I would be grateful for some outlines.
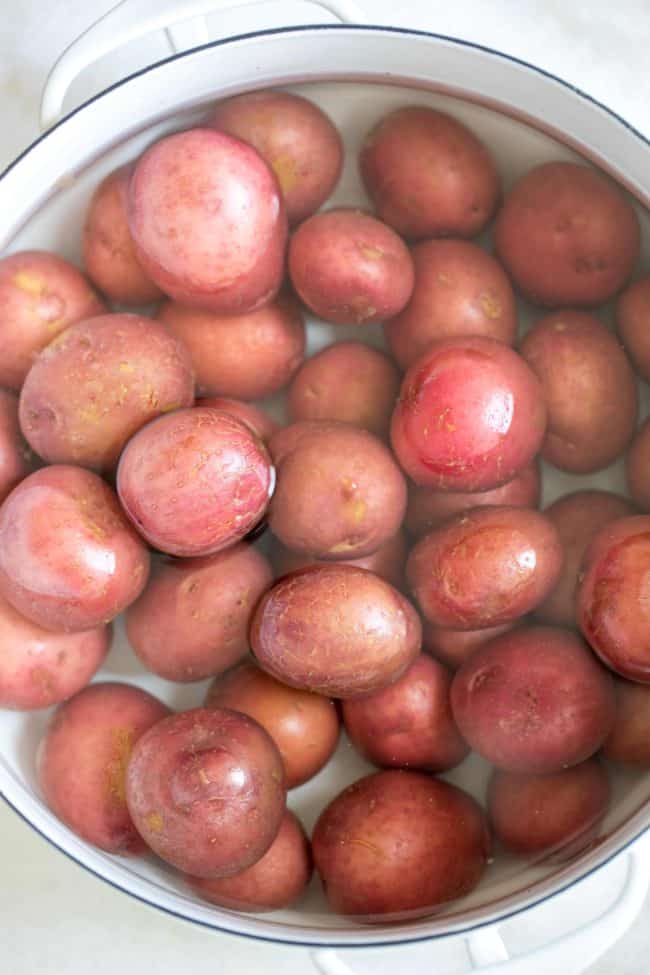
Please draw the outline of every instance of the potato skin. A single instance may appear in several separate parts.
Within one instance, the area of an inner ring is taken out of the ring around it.
[[[196,407],[208,407],[228,413],[247,425],[259,439],[267,445],[273,435],[280,429],[280,425],[260,408],[250,403],[225,397],[207,397],[196,400]]]
[[[18,399],[16,395],[8,390],[0,389],[0,503],[16,485],[34,469],[35,460],[22,435],[19,424],[18,413]]]
[[[0,507],[0,593],[21,614],[45,629],[72,632],[92,629],[113,619],[140,595],[147,581],[149,570],[149,553],[124,516],[114,492],[96,475],[83,469],[62,465],[55,465],[35,471],[15,488]]]
[[[280,466],[283,460],[302,442],[307,442],[322,432],[329,433],[340,429],[341,425],[338,421],[316,420],[305,420],[289,424],[276,431],[269,442],[268,448],[276,468]]]
[[[426,107],[406,106],[388,114],[367,134],[359,159],[361,174],[379,217],[405,237],[411,239],[454,236],[468,239],[479,233],[492,217],[500,197],[500,180],[493,161],[486,147],[470,130],[449,115]]]
[[[506,483],[531,461],[541,445],[546,425],[546,409],[539,380],[520,356],[502,343],[481,336],[440,340],[412,364],[404,377],[391,423],[391,443],[401,467],[417,485],[449,491],[485,492]]]
[[[144,593],[126,612],[126,631],[133,650],[146,668],[168,680],[180,682],[198,681],[223,672],[243,657],[248,651],[248,625],[255,603],[272,582],[271,567],[263,555],[251,546],[242,543],[211,556],[180,561],[168,560],[157,566]]]
[[[150,278],[168,295],[180,303],[227,315],[248,312],[274,299],[282,281],[287,234],[287,218],[276,177],[254,149],[239,140],[208,128],[195,128],[164,137],[144,152],[137,162],[130,181],[128,204],[129,226],[139,260]]]
[[[337,564],[353,565],[372,572],[396,588],[403,589],[405,581],[404,574],[408,548],[405,534],[400,531],[371,554],[354,559],[337,560]],[[270,554],[277,578],[312,565],[332,565],[330,560],[318,560],[311,556],[291,551],[276,541]]]
[[[347,564],[305,568],[281,579],[262,597],[255,611],[250,632],[251,648],[261,668],[290,686],[338,698],[347,699],[376,691],[398,679],[419,653],[421,641],[421,624],[415,609],[398,591],[370,572]]]
[[[81,691],[58,708],[40,745],[37,758],[38,779],[46,804],[66,825],[85,840],[110,853],[125,855],[140,855],[146,848],[131,819],[125,800],[125,782],[127,766],[133,747],[142,734],[169,714],[169,709],[152,695],[138,688],[115,682],[96,683]]]
[[[286,294],[261,308],[244,314],[221,315],[171,302],[163,303],[155,315],[189,351],[196,378],[197,390],[199,396],[223,396],[249,400],[259,399],[272,395],[287,385],[303,361],[305,348],[305,333],[303,319],[297,303]]]
[[[104,472],[113,469],[127,440],[148,421],[165,412],[192,405],[194,398],[194,380],[190,358],[185,348],[160,324],[143,316],[127,314],[112,314],[80,322],[60,334],[40,355],[30,370],[21,392],[19,410],[21,428],[31,447],[48,463],[72,463]]]
[[[529,509],[502,506],[477,508],[451,518],[419,541],[412,550],[407,561],[407,581],[425,617],[437,627],[475,630],[513,621],[527,613],[544,600],[559,578],[563,562],[563,553],[558,533],[550,520],[540,513]]]
[[[323,696],[288,686],[263,671],[251,661],[246,660],[215,679],[206,696],[205,707],[223,707],[242,712],[255,719],[269,734],[277,746],[283,761],[287,789],[293,788],[312,778],[326,763],[335,751],[339,737],[339,718],[334,702]]]
[[[618,298],[616,309],[616,318],[618,334],[635,370],[646,382],[650,382],[650,274],[646,274],[625,289]]]
[[[612,678],[578,636],[567,630],[548,627],[516,628],[496,638],[478,649],[456,674],[452,683],[451,700],[454,717],[461,733],[470,746],[498,768],[519,773],[550,774],[584,761],[596,752],[610,733],[615,717],[615,696]]]
[[[646,419],[635,434],[627,453],[625,462],[627,487],[631,497],[637,506],[643,511],[650,511],[650,419]]]
[[[286,810],[276,837],[266,853],[248,868],[230,877],[206,879],[186,875],[185,882],[203,899],[218,906],[245,912],[260,912],[276,910],[289,906],[299,899],[309,882],[312,872],[312,863],[310,843],[299,820],[291,811]]]
[[[273,470],[265,447],[248,426],[231,415],[208,408],[195,407],[158,418],[141,429],[130,441],[121,456],[117,474],[117,490],[124,510],[141,535],[152,545],[168,554],[185,557],[211,555],[241,540],[260,520],[266,510],[272,487]]]
[[[520,353],[541,382],[547,406],[548,426],[542,449],[544,459],[560,469],[579,474],[590,473],[608,466],[622,453],[632,437],[636,424],[638,408],[638,392],[635,377],[623,350],[614,337],[598,319],[586,312],[563,310],[546,316],[537,322],[521,342]]]
[[[481,248],[467,240],[425,240],[410,249],[415,271],[415,284],[410,300],[400,313],[384,325],[384,333],[389,349],[401,368],[405,370],[422,354],[433,341],[467,335],[479,335],[513,345],[517,334],[517,312],[514,293],[505,271],[493,257]]]
[[[413,263],[407,246],[390,227],[361,210],[341,208],[317,214],[301,224],[291,237],[288,254],[288,268],[293,287],[304,303],[319,317],[334,324],[363,325],[379,322],[396,315],[406,304],[412,292],[414,281]]]
[[[106,312],[105,306],[81,272],[72,264],[57,255],[42,251],[23,251],[4,257],[0,262],[0,341],[3,352],[0,364],[0,385],[16,391],[20,389],[35,358],[59,333],[74,323]]]
[[[618,187],[601,173],[585,165],[557,161],[536,166],[521,177],[510,191],[498,215],[495,226],[495,244],[497,254],[521,292],[537,304],[548,307],[569,306],[595,306],[613,297],[623,286],[630,275],[639,255],[640,231],[636,213]]]
[[[248,93],[219,102],[209,117],[207,124],[248,143],[254,147],[275,173],[282,191],[290,225],[295,225],[315,213],[332,193],[340,177],[343,159],[343,147],[339,133],[331,121],[319,107],[305,98],[285,92],[268,90]]]
[[[268,850],[277,835],[285,810],[285,794],[282,762],[275,744],[259,724],[247,716],[231,710],[196,708],[161,720],[138,740],[129,760],[126,778],[126,800],[133,822],[145,841],[157,855],[180,870],[204,878],[226,877],[240,872],[253,864]]]
[[[438,906],[467,894],[478,883],[489,854],[490,839],[483,811],[471,797],[453,785],[418,772],[388,769],[362,778],[341,792],[324,810],[316,824],[312,837],[313,857],[329,902],[334,911],[367,922],[412,918],[433,913]]]
[[[424,620],[423,627],[423,650],[441,662],[451,670],[455,671],[470,658],[477,649],[501,634],[511,630],[516,623],[511,622],[476,630],[456,630],[438,627]]]
[[[638,766],[650,766],[650,687],[644,684],[634,683],[618,677],[614,679],[617,706],[615,721],[610,734],[603,744],[602,753],[607,760]]]

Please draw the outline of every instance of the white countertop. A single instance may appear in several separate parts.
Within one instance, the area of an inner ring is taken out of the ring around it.
[[[282,966],[283,975],[311,971],[305,952],[215,934],[173,919],[144,906],[94,879],[43,841],[6,806],[0,802],[0,915],[3,933],[0,939],[0,971],[18,975],[54,973],[61,975],[113,975],[117,971],[129,975],[150,966],[161,972],[189,971],[194,975],[243,975]],[[357,0],[373,23],[427,29],[486,44],[534,63],[562,77],[610,106],[645,134],[650,135],[650,88],[647,61],[650,44],[650,7],[647,0],[621,0],[616,4],[602,0],[490,0],[457,0],[446,4],[425,0]],[[49,66],[67,43],[115,2],[109,0],[0,0],[0,118],[2,122],[0,169],[38,134],[36,119],[41,89]],[[648,969],[647,950],[650,901],[633,927],[589,972],[593,975],[645,975]],[[132,45],[118,56],[106,60],[77,84],[73,93],[82,99],[110,81],[167,52],[164,40],[160,37]],[[221,15],[222,34],[304,21],[323,22],[329,18],[303,4],[292,2]]]

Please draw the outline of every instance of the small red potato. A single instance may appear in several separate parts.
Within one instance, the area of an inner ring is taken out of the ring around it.
[[[415,245],[411,251],[415,272],[415,285],[409,302],[399,314],[384,326],[385,338],[392,354],[402,369],[406,370],[427,348],[433,341],[468,335],[479,335],[513,345],[517,331],[517,311],[512,287],[503,269],[493,257],[475,244],[460,240],[428,240]]]
[[[288,258],[289,273],[294,289],[308,308],[325,321],[338,324],[361,325],[380,322],[397,314],[406,304],[412,292],[414,280],[413,262],[405,243],[390,227],[368,214],[356,209],[335,209],[313,216],[300,225],[291,237]]]
[[[331,345],[308,359],[293,378],[288,395],[289,410],[292,421],[317,420],[332,420],[346,422],[363,428],[380,437],[387,434],[400,383],[399,373],[389,358],[382,352],[364,343],[356,342],[339,342]]]
[[[519,471],[530,463],[541,445],[546,427],[546,410],[541,386],[536,376],[520,356],[502,343],[481,336],[440,340],[411,365],[404,378],[391,423],[391,442],[400,465],[417,485],[441,490],[478,492],[490,490],[512,480]]]
[[[615,678],[617,708],[615,721],[610,734],[603,744],[602,751],[603,756],[611,761],[640,766],[650,766],[650,686]]]
[[[18,399],[15,394],[7,390],[0,389],[0,503],[15,486],[34,469],[34,459],[21,433],[18,416]]]
[[[650,418],[647,418],[635,434],[626,456],[626,478],[628,491],[635,504],[643,511],[650,511]],[[628,513],[632,513],[631,506],[628,506]]]
[[[646,274],[624,290],[618,298],[616,309],[616,318],[618,334],[635,370],[645,382],[650,382],[650,274]]]
[[[307,442],[324,432],[329,433],[340,429],[341,423],[334,421],[309,421],[305,420],[289,424],[276,431],[269,442],[268,447],[275,466],[279,467],[283,460],[301,443]]]
[[[206,408],[195,408],[161,417],[145,426],[130,440],[121,457],[117,474],[117,489],[124,510],[141,535],[153,546],[168,554],[185,557],[211,555],[240,541],[264,516],[273,487],[273,469],[265,447],[248,426],[229,414]]]
[[[294,814],[286,810],[276,837],[265,854],[248,868],[230,877],[208,879],[185,876],[186,883],[203,899],[215,905],[238,911],[251,912],[273,911],[289,906],[299,899],[309,882],[312,872],[311,848],[302,826]]]
[[[543,317],[528,333],[521,344],[521,354],[540,381],[547,407],[548,426],[542,448],[543,458],[560,469],[579,474],[590,473],[610,465],[620,456],[631,439],[636,425],[638,406],[638,391],[635,377],[623,350],[609,330],[595,317],[586,312],[563,310]]]
[[[268,90],[243,94],[220,102],[210,116],[207,124],[252,145],[274,172],[282,190],[289,223],[295,225],[315,213],[333,192],[342,170],[343,150],[340,136],[330,119],[314,104],[305,98],[285,92]]]
[[[491,627],[475,630],[466,630],[462,631],[437,627],[425,620],[423,627],[423,650],[439,660],[454,672],[470,658],[477,649],[497,636],[512,629],[514,624],[510,622]]]
[[[143,316],[127,314],[112,314],[77,323],[58,336],[40,355],[30,370],[20,396],[19,414],[22,430],[31,447],[48,463],[71,463],[102,471],[113,469],[126,442],[139,428],[158,415],[191,405],[194,400],[194,382],[191,362],[185,347],[160,324]]]
[[[179,682],[193,682],[221,673],[241,659],[248,652],[248,625],[255,605],[262,593],[270,587],[273,577],[270,565],[261,553],[248,544],[239,544],[209,557],[164,562],[157,566],[145,591],[126,613],[126,631],[133,650],[146,668],[168,680]]]
[[[97,475],[80,468],[57,465],[43,468],[30,475],[15,488],[0,507],[0,593],[24,617],[49,630],[74,632],[92,629],[112,620],[140,595],[147,581],[149,570],[149,553],[124,516],[114,492]]]
[[[567,630],[548,627],[515,628],[479,648],[457,672],[452,683],[451,700],[454,717],[461,733],[470,746],[498,768],[517,773],[550,774],[583,762],[597,751],[608,736],[614,724],[616,707],[613,679],[577,635]]]
[[[290,789],[302,784],[317,774],[334,753],[339,739],[339,718],[334,702],[325,697],[289,686],[276,680],[253,663],[246,660],[216,679],[207,693],[205,707],[229,708],[254,718],[269,734],[277,746],[283,760],[286,787]]]
[[[314,862],[333,911],[367,922],[413,918],[433,913],[440,905],[463,896],[475,887],[483,872],[490,851],[490,839],[484,815],[480,807],[468,794],[448,783],[418,772],[389,769],[370,775],[346,788],[326,807],[316,824],[312,838]]]
[[[390,113],[370,131],[361,150],[360,167],[362,177],[379,217],[404,237],[413,239],[454,236],[464,238],[474,237],[486,226],[497,206],[501,191],[500,180],[492,158],[483,143],[464,125],[447,114],[426,107],[406,106]]]
[[[255,435],[267,445],[273,435],[280,429],[280,425],[260,408],[250,403],[225,397],[206,397],[196,401],[196,407],[208,407],[228,413],[248,425]]]
[[[601,173],[584,165],[568,162],[549,162],[531,169],[515,183],[498,215],[495,227],[495,242],[497,254],[521,292],[536,304],[549,307],[568,306],[595,306],[613,297],[627,281],[639,256],[640,234],[638,219],[633,208],[619,188]]]
[[[529,612],[545,599],[558,580],[563,565],[563,551],[558,533],[550,520],[538,512],[529,509],[508,507],[487,507],[474,509],[454,517],[421,539],[412,550],[407,562],[407,581],[425,617],[437,627],[474,630],[510,622]]]
[[[165,136],[146,151],[136,164],[130,181],[128,205],[129,225],[138,257],[147,274],[168,295],[179,303],[225,315],[244,314],[273,300],[282,282],[287,234],[287,221],[280,188],[273,173],[252,146],[208,128],[196,128]]]
[[[0,342],[2,349],[2,358],[0,362],[0,385],[18,391],[38,354],[62,331],[72,324],[104,313],[106,308],[81,272],[73,265],[59,256],[42,251],[23,251],[0,259]]]
[[[353,565],[374,573],[398,589],[403,588],[405,566],[408,550],[405,535],[400,531],[376,550],[369,555],[354,559],[337,560],[337,564]],[[276,576],[281,576],[312,565],[329,565],[332,561],[315,559],[311,556],[294,552],[275,542],[271,555]]]
[[[549,774],[519,774],[498,770],[493,773],[488,788],[488,814],[494,835],[509,852],[521,855],[555,854],[555,859],[560,854],[565,859],[578,853],[592,841],[609,805],[610,790],[607,772],[597,760],[591,759],[572,767]]]
[[[306,568],[281,579],[260,599],[252,621],[250,637],[252,650],[261,668],[290,686],[344,699],[360,696],[381,689],[397,680],[419,653],[421,642],[421,624],[415,609],[397,590],[372,573],[352,566],[339,564]]]
[[[270,304],[248,313],[224,315],[167,302],[160,307],[156,316],[189,351],[196,378],[197,391],[200,396],[223,396],[250,400],[259,399],[272,395],[287,385],[303,361],[305,346],[305,334],[302,316],[297,304],[290,296],[282,295]]]
[[[585,551],[594,536],[602,526],[618,519],[634,514],[634,507],[623,497],[606,491],[586,490],[567,494],[548,507],[544,513],[557,529],[564,552],[564,564],[559,579],[550,594],[536,609],[535,614],[541,620],[551,625],[571,627],[576,626],[576,589],[579,571]]]
[[[110,853],[125,855],[142,855],[146,848],[129,815],[125,797],[127,765],[135,743],[150,728],[169,714],[169,709],[154,697],[141,689],[116,682],[92,684],[58,707],[40,745],[37,764],[39,784],[47,805],[68,827],[88,842]]]
[[[451,682],[450,674],[442,664],[425,654],[420,654],[405,673],[392,685],[369,695],[342,703],[343,721],[349,738],[368,760],[379,766],[423,769],[439,772],[453,767],[463,760],[469,751],[454,722],[449,698]]]
[[[132,167],[127,165],[113,171],[100,183],[91,200],[85,222],[83,238],[84,264],[89,277],[102,293],[115,302],[134,305],[145,305],[158,300],[162,295],[160,289],[151,281],[138,260],[129,228],[127,208],[128,188]]]
[[[201,878],[220,878],[239,873],[258,861],[271,846],[279,830],[285,811],[285,795],[282,761],[275,744],[259,724],[244,714],[225,709],[196,708],[159,721],[137,741],[128,763],[126,778],[126,801],[135,826],[149,847],[160,857],[180,870]]]

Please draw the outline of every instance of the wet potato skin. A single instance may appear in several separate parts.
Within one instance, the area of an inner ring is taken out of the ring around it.
[[[408,550],[405,534],[401,531],[394,536],[369,555],[353,559],[337,560],[337,564],[347,564],[371,571],[396,588],[402,590],[405,583],[405,567]],[[286,548],[276,541],[273,546],[271,556],[276,576],[279,577],[312,565],[331,565],[331,560],[319,560],[309,555],[294,552]]]
[[[512,629],[519,621],[511,622],[476,630],[459,630],[437,627],[425,620],[423,624],[423,650],[428,653],[454,671],[467,661],[478,648],[495,637]]]
[[[250,403],[225,397],[205,397],[196,401],[195,405],[200,408],[208,407],[228,413],[249,426],[259,439],[267,445],[273,435],[280,429],[280,425],[260,408]]]
[[[616,306],[616,318],[618,335],[636,371],[644,381],[650,382],[650,274],[645,274],[624,290],[619,297]]]
[[[0,503],[16,485],[34,469],[35,459],[25,441],[20,428],[18,416],[18,398],[13,392],[0,388]]]
[[[630,495],[637,506],[644,512],[650,511],[650,419],[646,419],[636,432],[628,450],[625,461],[627,487]]]
[[[615,684],[617,705],[615,722],[611,732],[604,744],[602,750],[603,756],[612,761],[639,766],[650,766],[650,686],[615,677]]]

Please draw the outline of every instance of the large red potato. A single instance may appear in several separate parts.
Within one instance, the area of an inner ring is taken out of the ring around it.
[[[616,307],[616,317],[618,334],[631,360],[636,371],[646,382],[650,382],[650,274],[646,274],[623,291],[618,299]]]
[[[398,589],[403,588],[405,566],[408,550],[405,534],[400,531],[394,536],[369,555],[353,559],[337,560],[337,564],[347,564],[371,571]],[[324,565],[331,564],[330,560],[319,560],[309,555],[294,552],[286,548],[276,541],[272,549],[271,556],[276,576],[282,576],[311,565]]]
[[[449,668],[455,671],[470,658],[477,649],[497,636],[513,628],[516,622],[510,622],[491,627],[474,630],[457,630],[433,626],[429,621],[424,621],[423,628],[423,650],[439,660]]]
[[[626,764],[650,767],[650,686],[616,678],[615,683],[617,708],[615,721],[610,734],[603,744],[602,753],[609,760]]]
[[[7,390],[0,389],[0,503],[15,486],[34,469],[34,459],[21,433],[18,415],[18,399],[15,394]]]
[[[196,407],[208,407],[228,413],[237,419],[247,424],[260,440],[267,444],[276,431],[280,430],[280,425],[260,408],[251,403],[225,397],[206,397],[196,401]]]
[[[643,511],[650,511],[650,418],[646,418],[635,434],[626,456],[626,477],[629,494],[637,506]]]

